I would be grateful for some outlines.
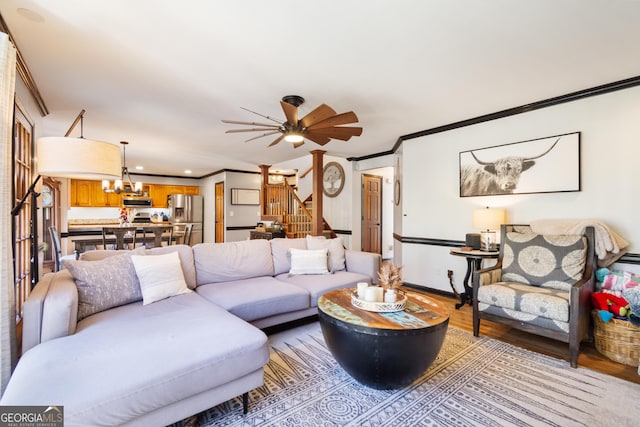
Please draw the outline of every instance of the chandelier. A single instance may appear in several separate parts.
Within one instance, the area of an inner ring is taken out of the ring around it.
[[[129,174],[126,164],[126,147],[129,143],[126,141],[121,141],[120,143],[123,147],[123,157],[121,179],[116,179],[112,186],[109,180],[102,180],[102,188],[105,193],[114,193],[119,194],[123,192],[128,194],[141,195],[143,194],[143,182],[137,182],[133,183]],[[125,187],[125,179],[128,187]]]

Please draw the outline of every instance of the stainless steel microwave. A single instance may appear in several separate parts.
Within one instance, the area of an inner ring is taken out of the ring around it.
[[[123,207],[134,208],[148,207],[152,207],[152,199],[144,197],[123,197],[122,202]]]

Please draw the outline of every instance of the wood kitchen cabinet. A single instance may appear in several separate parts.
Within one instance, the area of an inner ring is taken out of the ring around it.
[[[199,187],[197,186],[162,185],[152,184],[150,187],[150,196],[152,199],[152,206],[155,208],[167,208],[167,197],[172,194],[180,194],[199,195]]]
[[[106,207],[120,207],[122,203],[122,195],[114,193],[106,193],[102,190],[101,181],[91,181],[94,182],[93,193],[93,206]]]
[[[70,188],[71,206],[87,207],[91,206],[92,198],[92,186],[91,181],[79,180],[71,180]]]
[[[122,194],[110,193],[105,193],[102,189],[101,181],[83,180],[78,180],[72,179],[70,182],[70,205],[73,207],[120,207],[122,204]],[[170,194],[182,194],[199,195],[199,186],[185,186],[171,185],[149,184],[144,186],[144,189],[152,200],[152,207],[157,208],[167,208],[167,196]]]
[[[167,208],[167,195],[165,185],[149,184],[149,195],[152,200],[152,207],[157,208]]]
[[[121,207],[121,195],[113,193],[105,193],[102,189],[101,181],[83,180],[76,180],[72,179],[70,183],[70,205],[74,207]]]

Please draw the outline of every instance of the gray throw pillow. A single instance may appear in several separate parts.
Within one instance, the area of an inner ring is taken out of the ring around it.
[[[115,307],[142,300],[142,295],[138,278],[130,256],[134,254],[140,255],[140,251],[131,251],[96,261],[64,260],[63,264],[71,273],[76,283],[79,298],[78,321],[90,315]]]

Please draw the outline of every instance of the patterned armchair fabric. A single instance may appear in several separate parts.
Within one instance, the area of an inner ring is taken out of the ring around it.
[[[577,305],[586,298],[580,296],[586,293],[590,294],[593,288],[593,279],[587,281],[584,276],[593,276],[593,270],[589,257],[595,259],[587,237],[580,235],[540,235],[533,233],[528,226],[518,226],[504,225],[502,231],[501,249],[497,266],[474,273],[474,335],[478,335],[480,317],[509,324],[520,329],[530,330],[537,328],[538,333],[568,342],[572,331],[572,316],[579,316],[578,312],[585,311],[588,316],[589,309],[571,308],[572,302]],[[574,361],[577,365],[577,349]],[[582,283],[581,288],[575,286]]]
[[[508,281],[568,291],[572,283],[579,280],[582,276],[586,265],[587,243],[586,238],[581,235],[540,235],[529,232],[514,232],[506,232],[506,239],[504,243],[504,253],[502,261],[502,281]]]

